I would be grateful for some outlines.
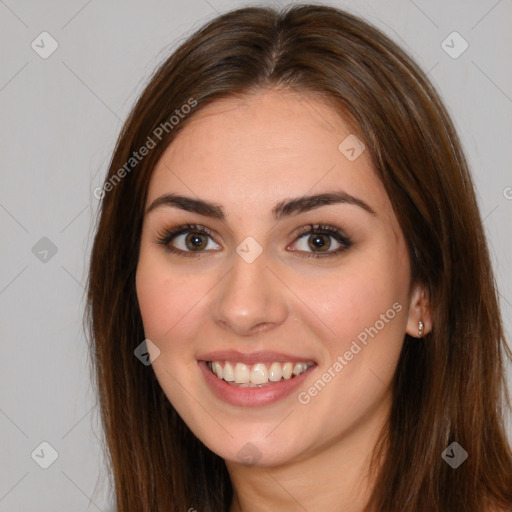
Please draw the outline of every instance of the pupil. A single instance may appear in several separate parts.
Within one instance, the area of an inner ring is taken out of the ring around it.
[[[315,235],[312,239],[313,246],[311,247],[314,248],[322,248],[325,246],[327,246],[327,244],[324,237],[326,235]]]
[[[187,243],[191,243],[191,247],[189,247],[193,250],[201,249],[205,245],[203,240],[200,239],[202,235],[196,234],[190,234],[187,238]]]

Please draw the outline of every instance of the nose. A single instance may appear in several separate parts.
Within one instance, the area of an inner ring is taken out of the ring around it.
[[[271,270],[268,265],[268,261],[264,251],[254,262],[248,263],[236,253],[232,269],[213,290],[215,294],[211,303],[211,315],[215,323],[224,329],[241,336],[248,336],[277,327],[284,322],[288,314],[288,306],[285,287],[275,274],[275,270]]]

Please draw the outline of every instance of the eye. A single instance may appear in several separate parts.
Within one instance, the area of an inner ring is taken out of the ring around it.
[[[171,229],[165,228],[162,232],[157,235],[157,243],[163,245],[166,251],[186,256],[195,256],[207,250],[218,250],[219,246],[213,241],[211,231],[204,226],[192,224],[188,224]]]
[[[302,252],[307,253],[302,257],[328,257],[336,255],[348,249],[352,244],[349,238],[343,234],[341,230],[333,226],[325,225],[310,225],[301,228],[299,235],[295,243],[296,247],[293,251]],[[332,241],[334,238],[334,244]]]
[[[290,249],[303,257],[327,257],[334,256],[348,249],[352,244],[349,238],[337,227],[326,225],[309,225],[301,228],[297,234],[293,245],[297,247]],[[164,247],[167,252],[185,256],[198,256],[207,251],[217,251],[221,248],[213,239],[213,233],[207,228],[201,225],[187,224],[173,228],[166,228],[157,235],[156,242]]]

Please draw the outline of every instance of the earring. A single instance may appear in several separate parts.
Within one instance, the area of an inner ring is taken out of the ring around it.
[[[418,337],[421,338],[422,338],[423,334],[424,325],[422,321],[419,321],[418,324]]]

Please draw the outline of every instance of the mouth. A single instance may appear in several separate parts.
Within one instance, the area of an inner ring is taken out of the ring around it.
[[[210,389],[217,398],[232,405],[246,407],[262,406],[271,404],[290,396],[309,376],[319,366],[316,362],[307,358],[302,360],[298,358],[274,353],[262,353],[245,354],[230,351],[214,353],[202,356],[198,361],[199,367]]]
[[[282,380],[286,381],[294,378],[302,374],[309,368],[316,364],[312,361],[298,362],[283,362],[275,361],[271,363],[257,363],[252,365],[248,365],[240,362],[220,361],[206,361],[206,365],[213,375],[233,386],[254,388],[255,387],[260,388],[274,385]]]

